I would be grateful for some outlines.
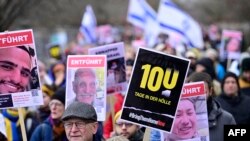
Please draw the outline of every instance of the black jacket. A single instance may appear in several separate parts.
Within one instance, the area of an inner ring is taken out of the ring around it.
[[[139,129],[134,135],[129,138],[129,141],[143,141],[144,132],[143,134],[142,130]]]
[[[223,109],[227,111],[232,114],[235,119],[236,123],[239,124],[250,124],[250,110],[249,106],[250,102],[250,97],[243,95],[236,96],[234,97],[230,97],[222,93],[222,94],[217,97],[217,99]]]
[[[236,124],[234,119],[232,115],[226,111],[222,109],[220,105],[216,100],[212,99],[210,105],[212,107],[210,112],[209,113],[208,117],[209,121],[209,129],[210,141],[223,141],[224,139],[224,125],[232,125]]]

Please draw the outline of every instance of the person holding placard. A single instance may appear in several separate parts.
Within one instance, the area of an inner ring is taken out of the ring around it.
[[[235,125],[236,123],[234,117],[229,113],[223,109],[222,108],[220,104],[214,97],[214,90],[213,83],[212,79],[208,73],[202,72],[193,72],[188,78],[187,82],[197,82],[204,81],[205,85],[205,91],[207,98],[207,107],[209,122],[209,136],[211,141],[219,141],[223,140],[223,135],[222,137],[224,130],[224,125]]]
[[[63,125],[63,121],[62,123],[61,118],[62,117],[65,110],[65,87],[60,87],[55,93],[52,97],[50,102],[49,105],[51,113],[50,115],[43,123],[36,127],[36,128],[32,134],[30,141],[44,141],[42,140],[51,141],[67,141],[66,135],[65,132]]]

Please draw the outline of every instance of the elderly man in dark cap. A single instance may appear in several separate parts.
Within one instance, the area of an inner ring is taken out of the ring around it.
[[[98,127],[97,119],[97,115],[95,110],[93,106],[89,104],[75,101],[76,102],[71,103],[66,109],[62,117],[64,124],[66,134],[69,141],[77,140],[78,141],[93,141],[94,139],[94,135],[96,134]]]

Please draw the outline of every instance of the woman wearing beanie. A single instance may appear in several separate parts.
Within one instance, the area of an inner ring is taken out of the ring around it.
[[[49,117],[41,124],[36,128],[31,137],[31,140],[29,141],[67,141],[67,139],[65,133],[65,132],[61,118],[64,112],[65,108],[65,87],[62,87],[58,89],[52,97],[50,102],[49,105],[51,113]]]
[[[48,118],[50,114],[50,109],[49,104],[54,93],[55,93],[52,87],[48,85],[44,84],[45,85],[42,85],[43,98],[44,104],[40,106],[39,105],[38,113],[38,117],[40,122],[42,122]]]
[[[248,106],[250,102],[250,98],[247,96],[241,94],[239,85],[238,78],[235,73],[229,72],[228,72],[222,81],[222,94],[217,97],[217,99],[220,103],[222,108],[224,109],[233,115],[235,119],[237,124],[250,124],[250,110],[249,106]]]

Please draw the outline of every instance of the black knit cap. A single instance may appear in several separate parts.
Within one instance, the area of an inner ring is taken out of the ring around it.
[[[241,67],[242,71],[249,71],[250,69],[250,58],[249,57],[244,59],[243,59]]]
[[[53,95],[51,99],[53,100],[54,99],[58,100],[65,105],[65,97],[66,87],[64,86],[62,87],[61,87],[57,90],[56,91],[54,95]]]
[[[204,57],[206,58],[202,58],[197,61],[197,64],[199,64],[205,67],[205,72],[209,74],[212,78],[213,79],[217,78],[216,77],[216,75],[213,62],[210,58]]]

